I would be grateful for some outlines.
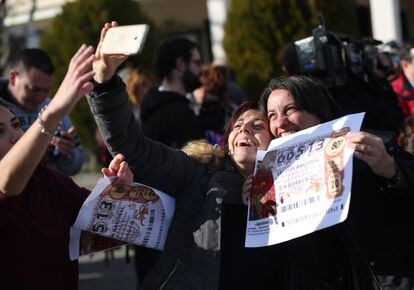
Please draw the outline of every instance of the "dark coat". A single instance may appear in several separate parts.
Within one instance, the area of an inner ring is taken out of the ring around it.
[[[403,150],[397,145],[392,135],[378,132],[372,132],[382,138],[389,154],[393,156],[396,163],[401,170],[402,178],[397,187],[390,186],[387,180],[374,174],[365,162],[354,157],[354,168],[351,203],[348,219],[345,221],[341,237],[348,249],[350,257],[354,259],[356,266],[364,273],[367,280],[366,284],[372,287],[376,283],[373,279],[373,272],[377,276],[377,280],[386,289],[414,289],[414,212],[412,208],[414,201],[414,156]],[[410,280],[410,286],[402,285]]]
[[[156,86],[150,90],[145,96],[141,105],[141,116],[142,128],[145,135],[150,138],[177,149],[181,148],[189,141],[203,138],[203,134],[200,122],[193,112],[187,99],[182,95],[178,93],[170,91],[159,91]]]
[[[134,120],[123,83],[117,76],[107,84],[95,87],[88,97],[89,104],[102,135],[112,154],[123,152],[136,180],[165,192],[176,199],[175,211],[162,254],[141,285],[139,289],[187,289],[191,290],[202,289],[218,289],[221,285],[229,283],[220,274],[224,273],[235,274],[228,270],[228,266],[238,267],[240,263],[254,265],[252,269],[244,268],[244,273],[239,273],[237,283],[242,286],[247,276],[254,272],[258,275],[249,280],[257,282],[259,289],[272,289],[276,284],[269,283],[262,287],[260,283],[267,283],[255,278],[259,275],[262,280],[283,283],[283,279],[278,279],[283,273],[274,273],[274,267],[266,264],[268,257],[273,262],[283,264],[283,259],[277,260],[268,253],[274,253],[273,248],[257,248],[250,251],[239,245],[242,252],[225,258],[227,262],[231,261],[224,270],[220,268],[222,261],[222,244],[231,243],[232,234],[228,233],[228,239],[223,241],[222,234],[223,211],[226,211],[226,204],[241,205],[241,191],[243,179],[228,156],[223,158],[219,166],[204,165],[191,158],[181,151],[173,149],[145,137]],[[240,216],[241,224],[246,222],[246,216]]]

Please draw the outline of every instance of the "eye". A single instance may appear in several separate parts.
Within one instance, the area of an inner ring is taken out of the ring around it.
[[[264,125],[262,124],[254,124],[253,128],[256,130],[260,130],[264,129]]]
[[[276,116],[277,115],[273,112],[269,112],[268,115],[268,119],[270,120],[275,118]]]
[[[20,126],[20,121],[18,120],[12,122],[12,127],[16,129],[20,129],[21,125]]]
[[[291,106],[287,108],[286,111],[286,115],[288,116],[294,113],[298,110],[296,106]]]
[[[236,123],[233,128],[233,130],[238,129],[241,127],[241,123]]]

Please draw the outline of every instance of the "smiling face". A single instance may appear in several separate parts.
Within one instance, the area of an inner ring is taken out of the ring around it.
[[[261,114],[258,110],[250,109],[245,112],[235,121],[228,138],[228,146],[231,157],[241,171],[242,175],[246,176],[249,174],[253,173],[254,164],[255,164],[257,149],[260,148],[266,150],[272,138],[269,129],[268,123],[266,117]]]
[[[295,103],[294,99],[286,89],[275,89],[269,96],[267,103],[267,107],[270,129],[274,137],[278,138],[303,130],[321,123],[319,119],[314,115],[299,109]]]
[[[49,94],[51,89],[53,85],[53,77],[45,73],[40,70],[32,67],[29,71],[25,72],[25,71],[20,72],[14,71],[9,72],[9,84],[8,88],[17,104],[26,110],[31,111],[36,111],[40,105]]]
[[[20,129],[20,124],[19,120],[15,116],[15,115],[11,113],[9,109],[1,105],[0,106],[0,161],[10,149],[18,140],[23,134],[21,127]]]

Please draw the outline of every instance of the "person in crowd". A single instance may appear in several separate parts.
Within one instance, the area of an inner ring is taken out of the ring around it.
[[[36,48],[23,49],[23,50],[10,59],[6,68],[8,78],[4,78],[0,80],[0,98],[16,115],[19,119],[22,128],[25,132],[37,119],[38,115],[51,101],[48,95],[53,85],[53,79],[54,67],[50,58],[43,50]],[[84,153],[69,116],[65,116],[62,120],[60,128],[52,139],[47,151],[47,160],[49,166],[69,175],[74,175],[80,171],[84,160]]]
[[[136,119],[140,122],[140,109],[142,101],[144,97],[151,88],[155,85],[156,81],[152,74],[147,71],[140,69],[134,68],[125,76],[124,80],[130,100],[133,106]]]
[[[369,81],[365,81],[361,76],[356,74],[349,70],[343,71],[345,81],[343,85],[332,85],[327,82],[327,76],[322,73],[311,76],[321,81],[332,97],[330,101],[332,103],[331,108],[331,113],[334,118],[357,112],[366,112],[362,127],[367,128],[392,132],[398,135],[403,125],[404,119],[404,115],[397,101],[397,97],[393,92],[386,80]],[[299,62],[294,42],[289,42],[285,47],[283,55],[283,70],[286,76],[301,75]]]
[[[394,91],[397,95],[399,104],[403,111],[405,116],[414,115],[414,43],[408,43],[403,46],[400,55],[400,67],[401,71],[395,79],[390,83]]]
[[[414,115],[410,116],[407,116],[404,123],[404,126],[400,133],[399,137],[399,141],[398,143],[408,152],[412,154],[414,154]]]
[[[214,60],[212,64],[214,67],[218,67],[226,70],[227,74],[227,85],[228,97],[231,103],[238,105],[250,99],[249,97],[236,81],[234,79],[234,73],[230,66],[230,65],[226,59],[222,58],[217,58],[219,59]]]
[[[226,69],[224,67],[209,65],[204,65],[200,76],[201,86],[186,97],[190,96],[195,113],[200,119],[201,124],[204,129],[204,137],[212,144],[221,144],[224,130],[224,126],[227,121],[228,117],[232,115],[233,110],[238,106],[230,102],[228,96],[228,77]]]
[[[155,53],[154,62],[154,66],[156,74],[161,80],[160,86],[155,87],[147,92],[141,104],[141,117],[143,132],[150,138],[172,147],[177,148],[181,148],[188,141],[201,138],[203,135],[202,129],[197,118],[191,109],[189,102],[185,95],[200,86],[199,78],[202,62],[198,45],[194,42],[184,37],[173,37],[165,40],[160,44]]]
[[[347,289],[340,285],[347,284],[349,289],[414,289],[414,252],[412,246],[414,235],[410,230],[414,220],[410,206],[414,200],[413,188],[414,178],[414,157],[398,146],[393,134],[378,131],[364,132],[349,133],[347,138],[348,144],[354,151],[354,163],[352,185],[352,196],[348,218],[343,224],[309,235],[286,244],[291,252],[299,271],[297,275],[304,280],[298,279],[303,286],[298,289],[314,289],[308,285],[319,285],[316,289]],[[261,97],[260,102],[262,108],[268,116],[270,129],[274,138],[280,138],[322,123],[331,119],[329,97],[319,84],[309,78],[301,76],[293,76],[285,78],[271,80]],[[315,237],[321,242],[331,239],[331,248],[319,248],[317,243],[309,244],[309,240]],[[349,259],[352,270],[347,269],[346,259],[338,264],[338,256]],[[349,274],[339,276],[340,272]],[[344,257],[343,249],[347,249]],[[322,262],[325,257],[328,261]],[[336,270],[335,265],[340,266]]]
[[[160,257],[140,285],[141,289],[282,289],[283,277],[284,252],[275,247],[255,248],[244,248],[244,239],[247,213],[241,201],[241,190],[243,181],[253,170],[257,148],[266,148],[270,140],[269,128],[266,119],[254,105],[250,103],[243,105],[236,111],[226,127],[225,138],[226,147],[222,149],[209,145],[205,142],[195,147],[202,148],[199,158],[191,157],[180,151],[146,137],[135,122],[124,84],[115,74],[115,70],[123,60],[112,56],[99,54],[99,49],[106,32],[114,23],[108,24],[103,28],[94,67],[95,88],[88,96],[89,105],[105,141],[113,155],[121,151],[130,165],[136,180],[164,191],[176,199],[175,213],[168,234],[164,249]]]
[[[69,231],[89,191],[76,185],[70,178],[63,174],[39,164],[60,122],[72,109],[82,96],[89,92],[93,86],[90,80],[94,74],[89,70],[94,59],[94,48],[83,45],[72,58],[66,76],[54,98],[23,135],[19,119],[6,104],[0,102],[0,252],[1,260],[0,265],[2,289],[14,290],[37,289],[53,290],[58,289],[78,289],[78,262],[69,260]],[[132,181],[133,177],[122,155],[117,155],[109,167],[102,170],[105,176],[119,176],[115,183],[126,184]]]

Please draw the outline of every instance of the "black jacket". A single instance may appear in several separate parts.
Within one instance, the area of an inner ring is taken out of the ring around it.
[[[222,238],[222,228],[223,212],[232,213],[232,205],[241,206],[241,191],[243,179],[227,155],[222,160],[219,166],[204,165],[191,158],[181,151],[169,147],[145,137],[134,120],[123,83],[117,76],[109,83],[94,89],[87,98],[102,135],[112,154],[123,152],[136,180],[165,192],[176,199],[175,211],[162,255],[140,286],[140,289],[178,289],[183,290],[212,289],[252,289],[252,285],[258,285],[259,289],[282,289],[275,283],[283,283],[282,272],[276,270],[276,264],[284,265],[283,252],[277,253],[272,247],[249,249],[244,249],[240,239],[236,241],[242,253],[232,251],[232,233],[227,231],[227,238]],[[246,265],[242,272],[232,271],[229,267],[240,267],[240,265]],[[222,244],[226,245],[230,255],[222,256]],[[238,280],[233,282],[222,275],[237,275]],[[241,229],[246,222],[246,215],[239,217]],[[222,270],[223,257],[227,264]],[[229,283],[237,288],[228,287]],[[250,281],[250,286],[246,285]]]
[[[141,105],[141,114],[142,128],[146,136],[152,139],[160,142],[174,148],[181,148],[189,141],[203,138],[203,134],[201,126],[198,119],[190,108],[189,101],[182,95],[178,93],[170,91],[159,91],[158,87],[153,87],[145,96]]]

